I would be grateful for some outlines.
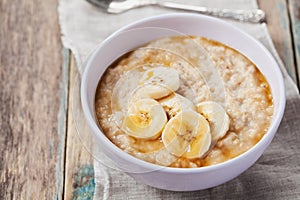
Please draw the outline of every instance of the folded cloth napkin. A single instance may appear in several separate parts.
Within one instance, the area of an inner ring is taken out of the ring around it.
[[[93,152],[94,157],[95,189],[94,199],[142,199],[210,199],[208,198],[219,199],[300,199],[300,152],[298,148],[300,141],[300,128],[299,124],[300,120],[300,99],[296,86],[288,75],[273,45],[265,24],[255,24],[243,23],[227,20],[231,23],[247,32],[253,36],[266,46],[276,59],[280,67],[283,74],[287,93],[287,104],[283,120],[277,133],[273,141],[261,158],[249,169],[244,173],[231,181],[217,187],[205,190],[192,192],[173,192],[156,189],[142,184],[137,183],[134,179],[114,168],[112,163],[102,161],[105,157],[95,144]],[[107,14],[102,10],[91,5],[83,0],[59,0],[59,14],[62,36],[62,40],[65,47],[71,49],[75,57],[76,63],[78,67],[79,74],[83,73],[84,63],[89,55],[99,43],[116,30],[121,27],[129,23],[142,18],[165,13],[176,12],[175,10],[160,8],[152,6],[136,9],[117,15]],[[225,8],[223,7],[246,9],[257,8],[256,0],[203,0],[199,1],[195,0],[190,0],[188,4]],[[77,129],[86,131],[86,124],[81,122]],[[171,0],[174,2],[181,2],[178,0]]]

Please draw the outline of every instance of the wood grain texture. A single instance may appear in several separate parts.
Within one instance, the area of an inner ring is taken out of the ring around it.
[[[296,63],[296,72],[298,75],[298,87],[300,90],[300,78],[299,80],[300,74],[300,1],[298,0],[289,0],[289,8],[291,20],[293,37],[294,46],[294,50]]]
[[[85,120],[80,111],[80,101],[79,90],[80,80],[73,56],[72,55],[70,66],[70,82],[68,110],[68,129],[67,133],[66,156],[65,181],[65,190],[64,195],[65,199],[87,199],[88,196],[93,195],[94,186],[93,183],[93,158],[91,154],[93,151],[93,146],[92,137],[86,124]]]
[[[288,13],[288,6],[286,0],[258,0],[258,4],[260,8],[266,12],[267,26],[272,39],[276,49],[286,68],[288,72],[292,78],[296,83],[297,80],[297,75],[295,67],[293,51],[291,36],[290,23]]]
[[[57,1],[49,0],[27,0],[23,1],[13,0],[0,0],[0,7],[0,99],[0,128],[1,133],[0,142],[0,199],[61,199],[63,191],[64,145],[64,135],[65,107],[59,104],[66,93],[61,90],[64,86],[62,80],[62,52],[57,13]],[[58,117],[62,122],[59,129],[58,125]]]

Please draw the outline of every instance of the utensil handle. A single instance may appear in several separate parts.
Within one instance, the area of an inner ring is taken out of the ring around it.
[[[260,23],[265,22],[265,12],[259,9],[246,10],[236,9],[227,9],[211,8],[199,6],[181,4],[177,3],[167,2],[160,2],[159,5],[163,7],[193,11],[199,12],[199,13],[218,17],[231,19],[246,22],[256,23]]]

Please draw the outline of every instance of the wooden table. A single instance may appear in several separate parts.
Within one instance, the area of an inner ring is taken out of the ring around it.
[[[75,80],[75,69],[74,60],[70,52],[62,47],[57,12],[57,1],[49,0],[16,1],[0,0],[0,7],[0,112],[0,126],[1,130],[0,143],[0,199],[67,199],[93,196],[94,186],[93,158],[81,143],[76,133],[70,108],[73,100],[72,88]],[[267,25],[278,52],[292,78],[299,86],[300,64],[300,0],[259,0],[259,6],[267,13]]]

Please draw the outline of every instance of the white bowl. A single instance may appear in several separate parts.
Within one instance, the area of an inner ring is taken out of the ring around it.
[[[81,97],[83,110],[88,124],[92,132],[96,137],[99,144],[103,152],[121,169],[137,180],[153,187],[169,190],[178,191],[188,191],[199,190],[213,187],[228,181],[239,175],[251,166],[261,156],[272,140],[277,130],[283,115],[285,106],[285,94],[283,78],[279,68],[274,59],[264,46],[246,33],[221,20],[214,18],[197,14],[168,14],[141,20],[133,23],[117,31],[105,40],[95,51],[88,61],[82,78],[81,91]],[[176,32],[188,35],[197,35],[207,37],[224,43],[240,51],[256,64],[266,78],[270,85],[274,102],[274,116],[268,131],[258,143],[251,149],[239,156],[228,161],[216,165],[198,168],[177,168],[163,167],[140,160],[126,153],[113,144],[101,131],[97,125],[94,108],[95,91],[99,81],[103,73],[112,62],[125,53],[150,41],[158,37],[175,34]],[[150,28],[141,29],[145,27],[159,27],[164,28],[159,30]]]

